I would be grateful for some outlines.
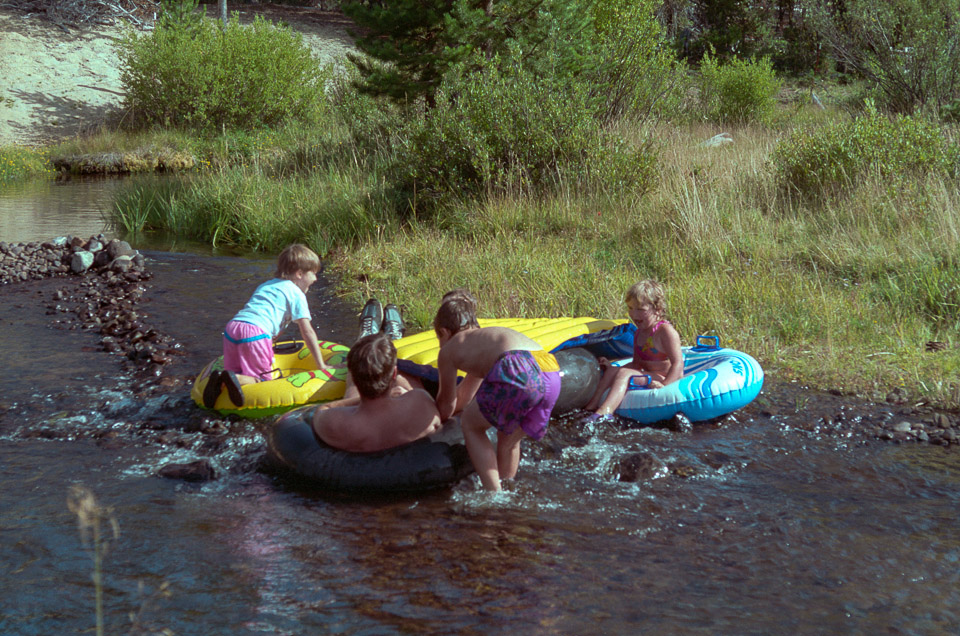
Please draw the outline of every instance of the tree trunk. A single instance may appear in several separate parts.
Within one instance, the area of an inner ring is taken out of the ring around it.
[[[226,0],[218,0],[220,18],[223,24],[223,28],[226,29],[228,22],[227,8],[227,4]]]

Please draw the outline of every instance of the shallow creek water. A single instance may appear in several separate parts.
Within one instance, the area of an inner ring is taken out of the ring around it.
[[[99,350],[97,336],[65,327],[45,311],[58,280],[9,285],[0,293],[0,634],[84,633],[94,627],[93,567],[65,501],[71,484],[84,484],[111,510],[121,529],[102,563],[107,633],[127,633],[133,611],[143,627],[167,628],[178,634],[623,633],[690,634],[851,633],[944,634],[960,632],[960,454],[952,447],[881,442],[810,425],[847,408],[869,416],[892,408],[805,390],[770,377],[761,398],[733,417],[679,434],[656,428],[583,430],[561,417],[544,444],[526,444],[519,479],[498,497],[479,492],[472,478],[448,490],[418,496],[350,498],[327,494],[266,470],[260,423],[224,420],[219,434],[186,431],[171,440],[141,423],[187,421],[201,416],[186,396],[192,375],[219,350],[218,331],[258,282],[271,274],[272,260],[210,254],[208,250],[154,245],[145,251],[153,278],[143,306],[152,324],[180,341],[184,355],[167,368],[167,390],[141,399],[115,358]],[[337,300],[322,277],[309,296],[320,336],[349,344],[355,335],[357,310]],[[158,478],[154,471],[167,462],[210,457],[219,477],[200,485]],[[656,468],[632,484],[616,480],[619,459],[642,452]],[[0,240],[50,239],[45,225],[38,236]],[[170,597],[155,594],[166,582]]]

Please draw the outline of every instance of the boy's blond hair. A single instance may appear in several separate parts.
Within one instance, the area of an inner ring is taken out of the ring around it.
[[[445,300],[441,304],[438,310],[433,323],[435,332],[439,335],[439,329],[443,328],[453,335],[466,328],[479,327],[476,315],[476,301],[468,291],[464,294],[458,290],[444,296]]]
[[[284,249],[278,257],[276,276],[281,277],[293,275],[298,271],[311,272],[318,273],[321,265],[319,256],[312,250],[301,244],[291,244]]]
[[[629,288],[625,295],[625,302],[635,301],[636,302],[649,304],[659,315],[664,315],[666,311],[665,293],[661,285],[653,279],[648,279],[636,283]]]

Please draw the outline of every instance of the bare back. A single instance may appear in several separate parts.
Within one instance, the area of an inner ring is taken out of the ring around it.
[[[387,395],[373,400],[362,399],[360,405],[319,410],[314,414],[313,425],[314,431],[321,440],[333,447],[352,452],[376,452],[411,442],[439,430],[441,422],[434,400],[425,390],[415,389],[396,395]]]
[[[455,335],[442,347],[438,360],[438,365],[441,369],[441,374],[445,365],[450,365],[471,375],[483,378],[487,374],[501,355],[507,351],[520,350],[533,351],[542,350],[542,345],[525,335],[507,327],[486,327],[462,330]]]

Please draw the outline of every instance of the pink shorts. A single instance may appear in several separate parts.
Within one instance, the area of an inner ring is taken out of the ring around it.
[[[237,321],[230,321],[225,327],[223,342],[223,365],[225,370],[256,378],[260,381],[273,379],[274,355],[272,338],[257,327],[249,323]]]

